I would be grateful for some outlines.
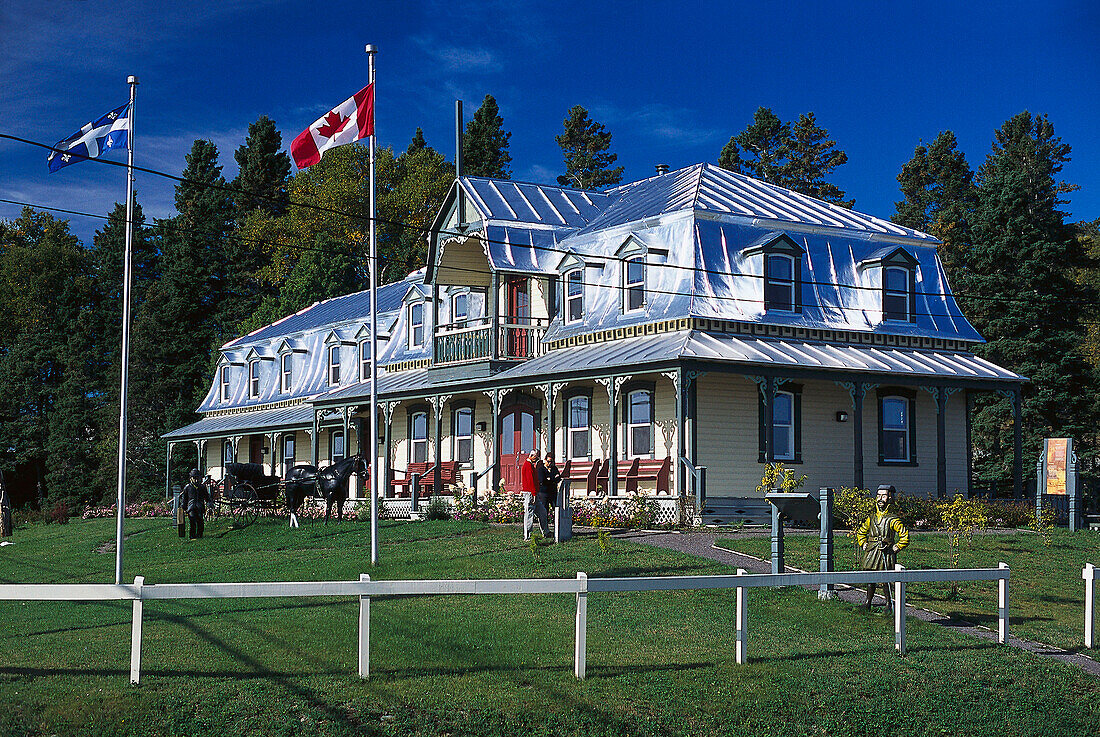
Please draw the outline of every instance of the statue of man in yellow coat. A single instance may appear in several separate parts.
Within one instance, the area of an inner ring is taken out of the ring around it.
[[[875,508],[870,515],[861,525],[856,534],[856,544],[863,551],[863,570],[894,570],[897,553],[909,544],[909,534],[907,529],[898,517],[893,514],[890,508],[895,492],[894,486],[882,485],[877,491]],[[876,587],[876,583],[871,583],[868,588],[866,607],[870,609]],[[889,584],[884,583],[887,611],[892,608]]]

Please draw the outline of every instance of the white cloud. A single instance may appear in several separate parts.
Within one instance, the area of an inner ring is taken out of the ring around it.
[[[678,145],[693,146],[715,142],[721,139],[722,133],[719,129],[702,127],[691,123],[699,117],[699,112],[684,108],[675,108],[659,103],[654,103],[631,109],[625,109],[610,105],[593,106],[592,115],[594,119],[611,127],[628,127],[632,130],[644,134],[648,132],[652,136]]]

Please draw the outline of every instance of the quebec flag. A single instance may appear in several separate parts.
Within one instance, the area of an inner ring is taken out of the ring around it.
[[[130,125],[130,104],[128,103],[85,125],[79,131],[54,145],[55,151],[51,151],[48,158],[48,166],[51,173],[70,165],[92,158],[96,158],[102,154],[117,149],[127,150]]]

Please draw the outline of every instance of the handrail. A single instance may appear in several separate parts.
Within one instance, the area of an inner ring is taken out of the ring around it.
[[[693,481],[692,485],[695,493],[696,505],[697,514],[701,515],[704,506],[706,502],[706,480],[707,466],[696,466],[689,460],[685,457],[681,455],[680,460],[684,465],[686,470],[692,477]]]
[[[471,480],[471,489],[475,496],[475,502],[476,500],[477,482],[496,468],[497,464],[495,461],[494,463],[490,465],[483,471],[479,473],[475,471],[472,473]]]

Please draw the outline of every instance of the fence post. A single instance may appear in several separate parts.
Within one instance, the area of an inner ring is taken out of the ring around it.
[[[370,675],[369,650],[370,640],[370,595],[360,595],[358,650],[358,674],[361,679],[368,679]],[[360,574],[360,582],[370,582],[370,576],[366,574]]]
[[[1082,575],[1085,582],[1084,634],[1084,641],[1085,647],[1090,649],[1095,647],[1094,628],[1094,613],[1095,579],[1096,573],[1094,565],[1090,563],[1085,565]]]
[[[409,475],[411,508],[411,519],[417,519],[420,491],[420,473],[413,473]]]
[[[133,613],[131,646],[130,681],[132,685],[138,685],[140,678],[140,667],[142,640],[142,623],[143,611],[142,592],[144,576],[137,576],[134,581],[137,597],[133,602]]]
[[[905,582],[899,580],[894,582],[894,604],[895,648],[900,655],[905,655],[906,651],[905,637],[906,633],[906,586]],[[905,569],[901,564],[895,564],[895,571],[901,571]]]
[[[747,659],[747,588],[738,586],[736,590],[736,634],[735,657],[737,664],[744,664]],[[747,573],[746,569],[740,568],[737,571],[737,576],[743,576]]]
[[[1000,562],[998,568],[1005,570],[1005,577],[998,580],[998,607],[999,611],[998,634],[998,642],[1004,644],[1008,642],[1009,628],[1008,571],[1008,563]]]
[[[576,598],[575,643],[575,678],[585,680],[586,666],[586,631],[587,609],[587,574],[583,572],[578,572],[577,577],[579,588]]]

